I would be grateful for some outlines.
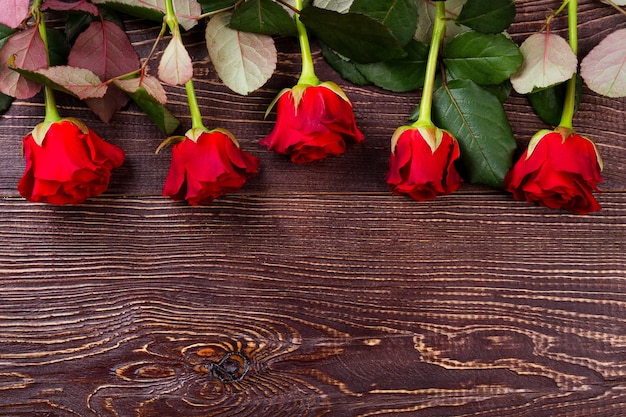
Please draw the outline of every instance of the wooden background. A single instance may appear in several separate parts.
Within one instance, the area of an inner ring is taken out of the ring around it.
[[[159,196],[171,157],[169,151],[153,155],[163,136],[132,104],[107,125],[100,122],[79,102],[59,95],[62,115],[80,117],[105,138],[127,150],[127,161],[115,173],[109,192],[75,208],[26,203],[15,190],[24,167],[19,139],[43,119],[41,97],[17,102],[0,120],[0,416],[491,416],[623,416],[626,410],[626,100],[606,100],[585,89],[575,122],[578,132],[595,139],[605,161],[601,212],[584,217],[516,201],[500,190],[468,185],[433,202],[417,202],[390,194],[385,183],[390,136],[418,103],[419,93],[397,94],[349,85],[328,68],[314,43],[314,54],[320,78],[339,82],[352,99],[366,143],[349,146],[346,155],[299,167],[257,145],[272,128],[274,115],[264,122],[262,113],[278,91],[295,83],[300,66],[295,39],[276,39],[280,52],[277,73],[265,87],[248,97],[237,96],[222,86],[207,60],[201,30],[186,34],[185,40],[194,55],[197,88],[207,126],[230,128],[247,151],[262,158],[262,171],[239,192],[222,198],[209,207],[193,208]],[[626,18],[598,1],[580,1],[580,47],[582,56],[614,29],[626,27]],[[518,43],[542,27],[543,18],[559,1],[517,1],[518,15],[511,32]],[[505,104],[521,149],[536,130],[545,128],[522,97],[514,95]],[[126,24],[133,41],[144,55],[158,32],[157,25],[130,20]],[[184,90],[170,88],[171,109],[189,128]],[[565,35],[565,19],[557,18],[552,28]]]

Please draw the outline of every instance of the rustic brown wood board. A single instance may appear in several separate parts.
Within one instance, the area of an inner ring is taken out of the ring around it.
[[[184,36],[195,58],[196,87],[207,125],[230,128],[246,150],[262,159],[261,172],[239,191],[198,209],[159,196],[169,164],[169,151],[153,154],[164,135],[133,105],[116,115],[111,125],[100,122],[80,102],[58,95],[62,115],[80,117],[103,137],[127,150],[126,163],[115,172],[108,192],[77,207],[57,207],[27,202],[17,194],[16,185],[24,168],[19,139],[43,119],[42,97],[16,103],[0,120],[0,240],[0,416],[623,416],[626,407],[626,100],[602,98],[585,89],[575,123],[577,131],[594,139],[605,161],[599,213],[581,216],[516,201],[500,190],[464,184],[458,192],[428,203],[391,195],[385,183],[391,133],[405,122],[419,99],[419,93],[393,94],[374,87],[356,87],[342,80],[324,61],[315,42],[314,53],[319,77],[339,83],[351,98],[366,143],[349,146],[346,155],[299,167],[257,144],[272,128],[275,115],[263,120],[264,111],[278,91],[295,83],[299,69],[298,47],[294,39],[280,39],[278,72],[264,88],[245,98],[223,87],[205,57],[202,32],[192,31]],[[580,1],[580,48],[583,55],[615,28],[626,28],[626,18],[598,1]],[[542,27],[544,17],[558,1],[518,1],[517,19],[510,32],[518,43]],[[525,98],[514,94],[505,105],[521,150],[536,130],[547,127],[536,117]],[[144,52],[158,32],[158,26],[131,19],[126,23],[133,42]],[[170,108],[189,128],[183,89],[169,88]],[[565,35],[565,20],[557,18],[552,29]]]

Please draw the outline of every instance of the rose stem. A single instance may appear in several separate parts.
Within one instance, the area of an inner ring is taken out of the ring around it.
[[[40,9],[43,0],[35,0],[31,9],[32,13],[36,18],[39,33],[43,43],[46,54],[46,58],[48,66],[50,65],[48,40],[47,36],[45,20],[43,14]],[[44,93],[45,113],[44,122],[53,123],[61,120],[56,104],[52,88],[46,85],[44,87]]]
[[[207,130],[203,123],[200,108],[197,99],[194,86],[192,79],[189,79],[185,84],[186,93],[188,101],[189,109],[192,122],[192,129],[196,129]],[[168,26],[173,36],[180,36],[180,31],[177,17],[176,16],[173,4],[173,0],[165,0],[166,9],[164,19]]]
[[[569,129],[573,129],[573,119],[575,111],[576,92],[577,82],[577,74],[576,72],[568,82],[566,92],[563,111],[559,126]],[[568,27],[569,43],[575,55],[578,55],[578,40],[577,17],[577,8],[578,4],[577,0],[568,0]]]
[[[429,126],[433,126],[431,118],[433,97],[435,78],[437,70],[437,61],[440,48],[445,32],[446,26],[445,1],[438,1],[436,4],[436,13],[430,47],[427,62],[424,84],[420,106],[418,119],[412,126],[416,127]]]
[[[302,68],[300,77],[297,83],[299,85],[310,85],[315,86],[320,84],[320,82],[314,71],[314,66],[309,41],[306,29],[303,23],[300,21],[299,14],[295,14],[295,20],[298,32],[298,38],[300,45],[302,60]],[[295,7],[299,10],[303,8],[302,0],[295,0]]]

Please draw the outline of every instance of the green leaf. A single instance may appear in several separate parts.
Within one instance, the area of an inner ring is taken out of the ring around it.
[[[363,13],[377,20],[388,27],[401,44],[405,45],[413,38],[418,19],[417,3],[413,0],[355,0],[351,6],[349,11]]]
[[[334,69],[346,80],[356,85],[362,86],[372,84],[358,69],[356,64],[352,61],[340,55],[329,47],[324,43],[320,41],[323,56],[330,65]]]
[[[297,35],[297,30],[295,21],[283,7],[271,0],[248,0],[235,9],[230,21],[229,27],[236,30],[258,33],[269,35],[288,36],[293,36]]]
[[[100,4],[106,4],[107,7],[113,9],[122,13],[148,20],[159,22],[163,22],[164,12],[154,8],[137,6],[127,0],[112,1],[110,0],[94,0],[93,3]]]
[[[91,3],[98,5],[104,4],[108,7],[121,12],[145,19],[162,22],[165,11],[165,0],[91,0]],[[191,29],[198,23],[197,19],[203,13],[200,4],[195,0],[172,0],[174,9],[180,26],[187,30]]]
[[[168,109],[163,104],[159,103],[156,99],[146,92],[146,90],[142,87],[135,92],[129,94],[131,98],[152,121],[167,135],[171,134],[176,129],[180,123]]]
[[[370,63],[404,57],[406,53],[399,42],[392,34],[388,28],[376,20],[363,14],[351,12],[344,14],[311,6],[303,8],[300,17],[301,21],[322,41],[340,54],[359,63]]]
[[[517,71],[523,61],[523,56],[515,43],[502,34],[485,34],[477,32],[465,32],[454,37],[445,47],[442,53],[444,65],[455,79],[465,78],[470,79],[481,85],[498,84],[506,80]]]
[[[11,106],[11,105],[14,100],[14,98],[10,96],[0,93],[0,114],[4,114]]]
[[[349,10],[354,0],[314,0],[312,3],[314,6],[329,10],[333,10],[342,13],[347,13]]]
[[[52,66],[59,65],[63,65],[67,64],[67,61],[70,50],[70,45],[67,41],[65,35],[61,31],[51,28],[46,27],[46,31],[48,40],[50,65]]]
[[[228,9],[232,7],[236,4],[238,0],[198,0],[198,2],[201,6],[203,14],[210,13],[218,11],[222,11]]]
[[[371,82],[377,86],[395,92],[405,92],[414,90],[423,86],[429,47],[421,42],[413,40],[404,47],[408,54],[405,58],[400,59],[368,64],[356,64],[356,69]]]
[[[509,80],[507,80],[502,83],[495,85],[484,85],[481,87],[488,91],[498,98],[501,103],[504,103],[509,97],[513,89],[511,84]]]
[[[512,154],[516,147],[516,143],[504,109],[498,98],[470,80],[459,80],[451,81],[436,90],[433,99],[433,120],[436,125],[449,131],[458,139],[461,149],[461,163],[466,178],[471,182],[498,187],[502,187],[504,177],[512,165]]]
[[[486,33],[499,33],[507,29],[513,23],[516,13],[515,0],[468,0],[456,20],[457,23],[467,26],[479,32]]]
[[[0,24],[0,48],[3,48],[2,47],[10,37],[12,34],[16,32],[16,30],[2,24]]]
[[[552,126],[558,126],[561,118],[564,105],[566,91],[568,82],[566,82],[543,89],[527,94],[530,103],[537,114],[543,121]],[[578,108],[582,87],[582,79],[579,75],[577,78],[577,85],[575,101],[575,112]]]
[[[86,13],[68,13],[66,18],[64,30],[67,42],[73,43],[77,36],[83,31],[87,28],[94,19],[93,15]]]

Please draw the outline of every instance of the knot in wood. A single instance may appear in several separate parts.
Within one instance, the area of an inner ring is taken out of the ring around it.
[[[210,370],[211,375],[224,383],[232,383],[241,381],[247,373],[249,369],[249,359],[240,353],[232,352],[227,352],[219,362],[211,365]]]

